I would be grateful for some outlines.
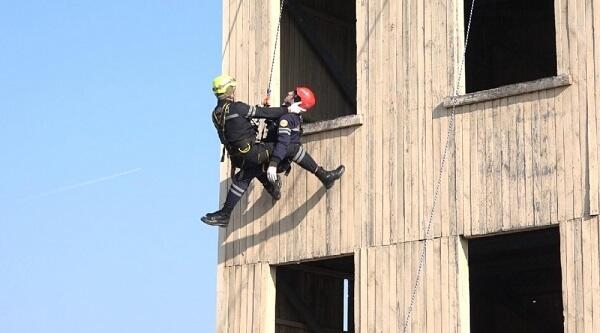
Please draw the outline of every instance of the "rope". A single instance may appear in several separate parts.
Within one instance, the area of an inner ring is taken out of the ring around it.
[[[262,106],[268,106],[268,102],[270,97],[271,91],[272,76],[273,76],[277,47],[279,38],[282,15],[285,0],[281,0],[281,4],[280,5],[278,22],[277,26],[275,39],[273,51],[268,82],[267,89],[267,95],[262,103],[266,105]],[[261,126],[257,120],[254,124],[260,128],[257,134],[257,141],[261,141],[265,137],[264,130],[264,124]],[[256,120],[252,120],[253,122]]]
[[[276,56],[277,45],[278,43],[280,32],[281,21],[284,4],[285,0],[281,0],[279,15],[277,27],[276,32],[275,41],[274,45],[270,71],[267,89],[267,97],[269,97],[271,92],[271,86],[274,67]]]
[[[406,333],[407,331],[415,301],[417,291],[420,281],[424,262],[426,258],[426,253],[428,240],[427,239],[429,235],[433,218],[437,204],[441,182],[441,177],[443,176],[449,148],[449,142],[454,135],[455,127],[455,113],[456,105],[453,103],[450,116],[445,144],[439,172],[435,186],[433,200],[425,233],[425,239],[421,250],[416,278],[414,286],[412,290],[410,303],[407,312],[403,328],[403,332]],[[458,72],[459,73],[454,90],[454,96],[457,96],[460,83],[462,79],[462,70],[464,65],[468,43],[468,40],[475,1],[476,0],[472,0],[465,39],[465,46],[463,52],[461,61]]]

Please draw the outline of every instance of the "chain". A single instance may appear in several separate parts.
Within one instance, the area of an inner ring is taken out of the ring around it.
[[[446,139],[439,172],[435,186],[433,200],[425,232],[425,237],[419,258],[419,262],[414,286],[412,290],[410,303],[407,312],[404,324],[403,333],[407,332],[416,297],[417,290],[419,285],[425,259],[426,259],[426,253],[428,240],[433,218],[437,204],[441,182],[444,171],[451,139],[454,135],[455,127],[455,115],[456,103],[453,103],[452,106]],[[461,61],[458,72],[459,73],[454,90],[454,96],[457,96],[460,83],[462,79],[462,70],[464,65],[472,17],[475,0],[472,0],[467,28],[467,32],[465,38],[465,46],[463,52]]]

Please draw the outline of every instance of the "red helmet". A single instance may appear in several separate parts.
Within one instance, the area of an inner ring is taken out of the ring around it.
[[[301,102],[300,107],[308,111],[310,109],[316,104],[316,97],[315,95],[309,88],[305,87],[296,87],[295,91],[297,96],[299,97]]]

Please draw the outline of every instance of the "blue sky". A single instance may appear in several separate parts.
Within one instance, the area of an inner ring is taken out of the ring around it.
[[[210,81],[221,69],[221,1],[132,1],[0,1],[0,198],[0,332],[214,332],[215,308],[217,229],[201,224],[199,217],[218,208],[218,177],[219,145],[209,118],[214,102],[210,89]]]

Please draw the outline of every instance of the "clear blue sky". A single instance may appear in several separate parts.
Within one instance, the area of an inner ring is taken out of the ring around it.
[[[210,90],[211,80],[221,69],[221,1],[178,0],[64,1],[0,1],[0,333],[48,332],[213,332],[215,326],[217,229],[201,224],[199,217],[218,208],[218,184],[219,146],[209,115],[215,101]]]

